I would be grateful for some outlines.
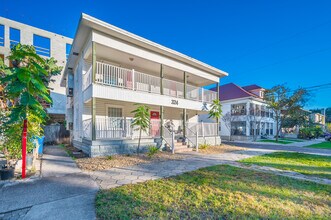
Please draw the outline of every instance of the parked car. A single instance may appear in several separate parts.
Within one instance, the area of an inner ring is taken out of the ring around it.
[[[329,134],[325,136],[325,140],[327,141],[331,141],[331,134]]]

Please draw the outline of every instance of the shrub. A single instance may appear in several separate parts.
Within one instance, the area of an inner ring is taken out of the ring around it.
[[[321,136],[323,133],[323,131],[321,127],[319,126],[313,126],[309,127],[304,127],[299,130],[299,133],[298,138],[307,139],[317,138]]]
[[[152,157],[153,156],[159,151],[159,150],[160,149],[155,146],[150,146],[148,150],[148,154],[147,152],[148,157]]]
[[[206,144],[201,144],[199,145],[199,149],[206,149],[210,147],[210,144],[208,144],[204,143]]]
[[[107,160],[112,160],[113,158],[110,154],[108,157],[107,155]]]

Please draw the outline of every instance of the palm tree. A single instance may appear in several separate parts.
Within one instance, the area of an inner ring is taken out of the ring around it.
[[[211,107],[209,111],[209,118],[214,118],[216,120],[217,124],[217,133],[218,135],[219,127],[219,119],[221,118],[222,114],[222,106],[220,102],[220,100],[216,99],[215,99],[211,105]],[[215,137],[215,146],[216,144],[216,135]]]
[[[139,130],[139,137],[137,151],[138,156],[139,154],[140,147],[141,135],[142,131],[147,132],[150,126],[150,114],[149,112],[150,108],[146,105],[139,105],[136,109],[131,112],[132,113],[134,114],[133,123],[132,121],[131,127],[136,127],[136,130]]]

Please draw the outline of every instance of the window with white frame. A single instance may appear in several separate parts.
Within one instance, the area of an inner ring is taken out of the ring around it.
[[[235,104],[231,105],[231,114],[234,115],[246,115],[246,104],[244,103],[242,104]]]
[[[235,121],[237,122],[232,122],[231,125],[231,134],[234,135],[239,135],[243,136],[246,135],[246,122],[244,121]]]
[[[36,51],[37,54],[40,55],[48,57],[52,56],[51,55],[51,42],[50,38],[45,37],[34,34],[33,37],[33,46],[35,47]]]
[[[15,28],[10,27],[9,31],[10,43],[10,47],[12,47],[18,44],[19,42],[20,44],[20,30]]]

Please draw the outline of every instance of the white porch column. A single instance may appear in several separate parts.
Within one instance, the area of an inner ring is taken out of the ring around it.
[[[91,116],[92,114],[92,141],[95,140],[96,140],[96,98],[94,97],[92,97]],[[94,42],[92,42],[92,83],[95,83],[96,77],[96,43]]]

